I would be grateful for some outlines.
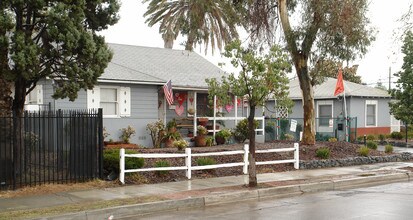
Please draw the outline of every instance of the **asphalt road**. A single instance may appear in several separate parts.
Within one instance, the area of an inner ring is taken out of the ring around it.
[[[252,219],[256,220],[263,219],[289,219],[313,219],[317,220],[328,219],[379,219],[392,220],[413,219],[413,182],[408,183],[399,183],[372,187],[338,191],[332,191],[301,195],[289,198],[275,199],[271,199],[259,201],[242,201],[235,203],[211,206],[203,208],[186,210],[170,211],[154,214],[141,216],[137,215],[122,219],[154,219],[159,220],[168,219],[196,219],[233,220]]]

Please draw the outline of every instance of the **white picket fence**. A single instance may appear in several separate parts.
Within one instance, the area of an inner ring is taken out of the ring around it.
[[[186,148],[185,153],[179,154],[173,154],[169,153],[157,154],[153,153],[149,154],[125,154],[125,149],[122,148],[120,151],[120,176],[119,178],[123,185],[124,183],[125,173],[152,171],[186,170],[186,178],[191,179],[192,170],[200,170],[222,168],[226,167],[230,167],[243,166],[243,173],[248,175],[248,159],[249,147],[246,143],[243,150],[229,151],[218,152],[198,153],[191,154],[191,148]],[[175,167],[155,167],[151,168],[129,169],[125,169],[125,157],[136,158],[155,158],[159,159],[164,158],[185,158],[185,166]],[[226,155],[236,155],[239,154],[243,155],[243,162],[210,165],[200,166],[192,166],[191,162],[193,157],[221,156]],[[294,158],[287,160],[282,160],[264,161],[256,162],[256,165],[266,165],[275,164],[290,163],[294,163],[294,168],[299,170],[299,144],[294,142],[294,147],[290,148],[271,149],[261,150],[256,150],[256,154],[267,153],[291,152],[292,150],[294,153]]]

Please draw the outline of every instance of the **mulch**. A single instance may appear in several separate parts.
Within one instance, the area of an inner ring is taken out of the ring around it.
[[[316,150],[322,147],[326,147],[330,149],[330,155],[329,159],[336,159],[349,158],[359,156],[358,151],[360,146],[356,144],[344,142],[318,142],[314,145],[300,145],[299,149],[300,153],[300,161],[320,160],[316,156]],[[131,183],[135,184],[144,183],[151,183],[170,182],[186,180],[185,171],[168,171],[165,175],[158,172],[141,172],[127,175],[125,179],[126,183]],[[221,168],[210,170],[196,171],[192,171],[192,178],[205,178],[242,175],[242,167],[233,167],[231,168]],[[230,145],[223,145],[208,147],[192,147],[192,153],[212,152],[223,151],[242,150],[245,144],[232,144]],[[288,164],[266,165],[257,166],[257,173],[266,173],[290,171],[294,170],[293,163]],[[256,154],[256,161],[282,160],[289,159],[293,159],[293,152],[275,153]],[[269,143],[256,143],[256,149],[292,148],[294,142],[284,141],[276,141]],[[144,167],[154,167],[156,162],[160,160],[164,160],[168,161],[170,166],[185,166],[184,158],[168,158],[166,159],[145,159],[145,163]],[[217,162],[215,164],[240,162],[243,161],[243,155],[227,155],[225,156],[210,156]],[[179,151],[175,148],[141,148],[136,149],[137,153],[183,153],[183,151]],[[387,154],[376,150],[370,150],[370,156],[382,156]],[[192,157],[192,166],[196,166],[196,162],[197,158]]]

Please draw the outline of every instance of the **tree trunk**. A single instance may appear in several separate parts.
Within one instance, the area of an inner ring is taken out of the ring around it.
[[[314,94],[313,87],[311,84],[311,80],[308,71],[307,63],[307,59],[303,55],[298,57],[295,61],[295,66],[300,85],[301,91],[302,89],[304,120],[304,129],[303,135],[302,144],[309,145],[315,145],[315,129],[314,98]]]
[[[249,157],[248,155],[249,163],[248,169],[249,177],[249,187],[256,187],[257,185],[256,169],[256,165],[255,160],[256,156],[255,149],[256,151],[255,142],[255,133],[254,122],[255,110],[255,106],[250,106],[250,114],[248,118],[249,138]]]
[[[190,31],[188,35],[187,41],[185,46],[185,50],[192,51],[193,51],[193,46],[195,42],[195,34],[193,34],[193,31]]]
[[[25,81],[22,79],[20,79],[15,82],[15,94],[12,107],[13,115],[13,139],[14,145],[13,152],[14,170],[16,176],[20,175],[21,169],[22,147],[24,146],[24,129],[23,119],[24,105],[26,93]]]

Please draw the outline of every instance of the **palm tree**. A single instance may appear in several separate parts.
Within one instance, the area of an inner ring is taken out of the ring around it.
[[[206,51],[210,43],[213,54],[215,46],[222,51],[223,45],[239,37],[235,26],[240,25],[240,18],[229,0],[143,0],[143,3],[150,2],[144,16],[147,17],[146,23],[151,27],[158,23],[160,24],[159,31],[165,43],[165,48],[171,48],[179,33],[186,36],[185,49],[192,51],[196,43],[203,43],[206,47]]]

